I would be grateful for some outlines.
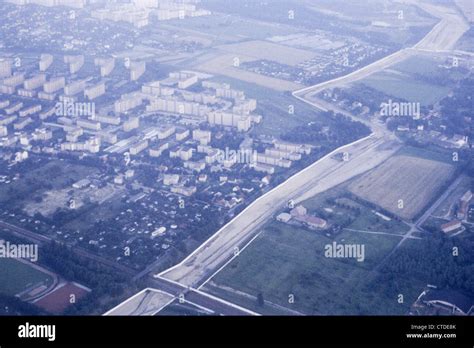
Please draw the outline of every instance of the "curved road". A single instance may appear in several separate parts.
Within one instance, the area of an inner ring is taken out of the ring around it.
[[[398,148],[397,142],[384,126],[372,121],[371,125],[373,132],[370,136],[337,149],[290,178],[252,203],[243,211],[204,243],[184,260],[175,266],[161,273],[162,277],[194,287],[206,282],[215,271],[233,256],[236,250],[258,233],[258,228],[278,211],[291,199],[297,202],[329,189],[377,166],[393,154]],[[454,10],[414,0],[405,1],[417,5],[441,21],[413,48],[403,49],[367,66],[345,76],[294,92],[294,97],[321,109],[326,109],[308,97],[326,88],[351,82],[365,77],[399,62],[416,53],[417,49],[432,50],[451,49],[469,27],[462,16]],[[350,161],[342,162],[332,159],[332,155],[343,151],[350,153]]]
[[[232,259],[239,248],[248,243],[258,234],[259,228],[291,199],[299,202],[327,190],[375,167],[391,156],[398,148],[400,144],[386,128],[375,121],[370,123],[373,133],[367,137],[337,149],[293,176],[252,203],[236,217],[223,227],[180,263],[158,274],[161,278],[176,282],[190,288],[199,287],[210,279]],[[424,3],[418,0],[406,0],[402,2],[415,4],[435,17],[440,18],[440,22],[414,47],[401,50],[345,76],[313,86],[296,91],[292,94],[298,99],[322,110],[335,107],[311,98],[323,89],[356,81],[399,62],[421,50],[432,51],[450,50],[469,27],[462,16],[452,9]],[[348,152],[351,160],[344,162],[333,159],[333,155],[342,152]]]

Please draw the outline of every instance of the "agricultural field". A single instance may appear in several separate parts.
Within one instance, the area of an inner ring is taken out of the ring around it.
[[[396,155],[407,156],[415,157],[435,161],[442,162],[446,164],[453,165],[453,154],[452,150],[448,149],[437,148],[433,149],[429,148],[422,148],[410,146],[403,146],[397,151]]]
[[[416,6],[390,1],[354,1],[332,0],[318,1],[316,5],[314,0],[268,1],[242,0],[237,2],[233,0],[205,0],[205,7],[216,13],[223,13],[239,18],[251,18],[257,21],[257,29],[259,23],[278,24],[286,29],[287,33],[274,35],[292,35],[291,29],[304,29],[310,31],[323,30],[335,34],[341,34],[347,36],[348,32],[352,36],[370,41],[375,41],[380,44],[399,47],[413,44],[421,39],[430,29],[436,23],[436,19],[421,11]],[[402,21],[398,18],[399,11],[403,11],[404,17]],[[226,34],[231,34],[223,24],[222,29]],[[289,11],[293,11],[294,19],[289,19]],[[241,29],[237,28],[236,32],[245,37],[245,33],[240,33]]]
[[[192,68],[214,74],[221,75],[261,86],[278,91],[291,91],[302,87],[301,85],[293,82],[244,70],[239,66],[245,63],[262,60],[271,60],[283,64],[293,66],[316,57],[316,53],[310,51],[261,40],[251,40],[242,42],[216,46],[215,51],[198,57],[191,62]]]
[[[362,17],[367,20],[384,22],[389,27],[397,27],[405,25],[420,25],[420,23],[431,23],[434,21],[420,13],[415,6],[413,6],[399,2],[370,0],[353,0],[349,2],[341,0],[318,0],[318,6],[314,6],[313,0],[302,0],[301,2],[308,5],[312,10],[342,19],[361,20]],[[404,21],[400,20],[397,15],[399,10],[403,10],[404,14]]]
[[[227,15],[219,13],[215,13],[211,16],[189,18],[185,21],[179,20],[171,20],[167,22],[167,26],[173,26],[176,30],[184,32],[189,32],[195,35],[205,35],[213,38],[215,43],[234,41],[241,41],[243,38],[248,39],[264,39],[271,36],[292,34],[301,32],[301,29],[295,28],[288,25],[276,25],[272,23],[250,19],[239,16]]]
[[[462,78],[463,74],[458,70],[454,68],[448,68],[449,62],[444,58],[438,58],[426,57],[422,55],[417,55],[391,67],[391,68],[372,75],[362,80],[357,82],[354,86],[360,83],[383,93],[389,98],[402,99],[411,102],[419,103],[423,106],[428,106],[434,104],[444,98],[456,84],[458,80]]]
[[[428,203],[432,201],[443,187],[448,183],[454,172],[454,167],[441,162],[408,156],[399,155],[391,158],[375,169],[369,172],[353,182],[348,186],[351,192],[364,200],[381,207],[386,210],[404,219],[411,220],[415,218],[425,207]]]
[[[398,63],[392,67],[393,71],[395,72],[397,71],[401,73],[427,75],[441,71],[439,65],[443,64],[445,63],[445,59],[434,56],[417,55],[408,58]]]
[[[411,102],[419,103],[423,106],[431,105],[440,100],[448,94],[450,89],[445,86],[436,86],[417,81],[411,80],[405,76],[393,71],[386,71],[372,76],[364,80],[364,85],[382,92],[388,96],[399,99],[402,99]]]
[[[16,295],[27,290],[36,288],[41,286],[48,287],[53,284],[54,280],[52,276],[42,271],[38,268],[33,267],[27,263],[12,259],[0,258],[0,293],[12,296]]]
[[[255,297],[261,293],[265,301],[264,307],[256,305],[251,308],[261,313],[276,314],[276,308],[280,308],[279,314],[287,314],[289,310],[305,314],[328,315],[381,314],[406,314],[410,306],[397,303],[397,294],[403,293],[408,304],[419,295],[420,284],[399,279],[395,279],[390,282],[380,282],[379,273],[374,269],[386,256],[400,240],[399,236],[374,235],[343,232],[334,239],[317,232],[275,222],[271,222],[264,229],[260,236],[232,262],[206,285],[204,290],[248,306],[257,301],[249,300],[249,296]],[[341,243],[359,243],[365,245],[366,257],[365,262],[358,262],[353,259],[333,259],[324,257],[324,246],[334,241]],[[289,302],[289,295],[294,295],[294,303]]]

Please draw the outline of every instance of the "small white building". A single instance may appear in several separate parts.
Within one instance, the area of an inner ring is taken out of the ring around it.
[[[276,220],[280,222],[287,223],[292,219],[292,216],[290,214],[286,213],[280,213],[276,218]]]

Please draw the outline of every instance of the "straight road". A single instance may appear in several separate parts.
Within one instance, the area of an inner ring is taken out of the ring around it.
[[[187,287],[179,283],[175,282],[159,277],[157,277],[150,281],[151,285],[157,289],[169,294],[176,298],[204,308],[216,314],[230,316],[239,316],[258,315],[257,313],[246,309],[208,294],[193,288]]]
[[[419,229],[421,229],[421,225],[428,219],[444,200],[457,188],[462,180],[462,176],[460,176],[455,180],[450,184],[450,185],[443,193],[425,212],[415,223],[415,227]]]
[[[108,316],[121,316],[125,315],[136,316],[144,315],[153,316],[172,303],[177,301],[191,304],[205,311],[214,315],[237,316],[247,316],[251,315],[255,316],[259,314],[218,298],[214,296],[169,280],[159,277],[154,277],[149,279],[150,288],[145,289],[115,307],[103,315]]]
[[[439,206],[459,185],[462,179],[462,176],[460,176],[450,184],[450,185],[443,193],[423,214],[417,221],[409,225],[412,227],[410,229],[395,246],[384,258],[374,270],[379,270],[380,268],[402,245],[407,239],[417,239],[413,235],[414,233],[422,231],[421,225],[426,221]]]

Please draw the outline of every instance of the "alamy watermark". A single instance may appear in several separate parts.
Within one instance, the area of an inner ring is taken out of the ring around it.
[[[43,325],[31,324],[27,321],[26,323],[18,327],[18,338],[32,338],[36,339],[40,338],[44,338],[51,342],[55,341],[56,335],[56,325]]]
[[[421,117],[420,104],[419,102],[395,102],[390,99],[389,98],[388,102],[381,103],[380,108],[381,108],[380,113],[381,116],[405,116],[412,117],[418,119]]]
[[[78,116],[95,116],[95,103],[89,102],[78,102],[64,101],[62,102],[58,102],[55,106],[55,110],[56,116],[69,116],[73,117]]]
[[[226,146],[225,150],[218,150],[217,161],[220,163],[230,162],[234,164],[257,164],[257,151],[248,149],[242,150],[232,150],[227,147]]]
[[[325,257],[330,258],[353,258],[362,263],[365,259],[365,244],[339,244],[335,241],[331,244],[325,245]]]
[[[38,261],[38,244],[14,244],[4,240],[0,240],[0,258],[4,258],[23,259],[28,260],[34,262]]]

